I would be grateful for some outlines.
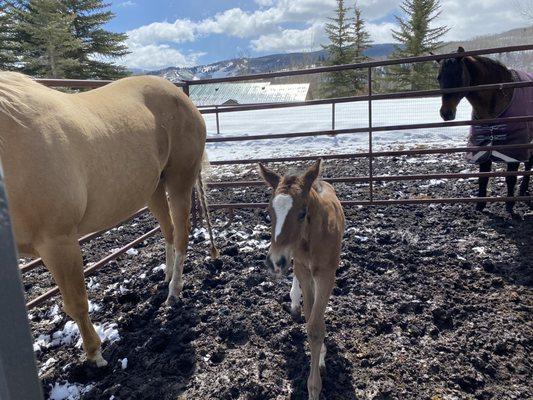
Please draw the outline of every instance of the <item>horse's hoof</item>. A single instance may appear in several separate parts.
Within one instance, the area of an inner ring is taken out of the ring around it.
[[[481,212],[485,209],[486,205],[486,203],[484,202],[478,202],[476,205],[476,210],[480,212]]]
[[[298,322],[301,320],[301,307],[294,307],[296,308],[291,308],[291,310],[290,312],[293,319],[294,320]]]

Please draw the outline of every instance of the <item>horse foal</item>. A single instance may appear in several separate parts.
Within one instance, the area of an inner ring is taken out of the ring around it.
[[[300,297],[303,293],[303,303],[311,354],[311,364],[308,385],[309,399],[319,399],[322,386],[320,368],[325,366],[326,349],[324,344],[325,330],[324,313],[335,282],[335,273],[340,263],[340,252],[345,220],[342,207],[331,185],[317,180],[320,172],[321,160],[319,160],[302,175],[287,175],[282,177],[259,163],[261,176],[274,190],[269,206],[272,225],[272,235],[271,244],[266,260],[266,264],[274,275],[278,276],[287,273],[291,258],[293,262],[295,275],[290,293],[291,297],[291,312],[295,316],[300,314]]]

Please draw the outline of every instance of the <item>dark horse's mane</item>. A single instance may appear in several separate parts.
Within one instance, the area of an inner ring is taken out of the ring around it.
[[[479,56],[472,56],[484,69],[490,83],[499,83],[503,82],[512,81],[512,75],[509,69],[505,65],[498,61],[487,57]]]

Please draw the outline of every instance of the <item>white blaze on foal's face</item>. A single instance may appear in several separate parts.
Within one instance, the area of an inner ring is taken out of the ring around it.
[[[279,235],[280,235],[287,216],[293,204],[293,200],[292,196],[285,194],[279,194],[274,197],[272,202],[272,206],[276,216],[275,235],[274,239],[276,242]]]

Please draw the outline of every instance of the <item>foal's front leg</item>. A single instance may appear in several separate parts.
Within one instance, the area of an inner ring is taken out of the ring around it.
[[[309,339],[311,355],[311,362],[310,373],[307,384],[308,388],[309,400],[318,400],[322,387],[322,380],[320,374],[320,368],[324,366],[325,347],[324,346],[325,330],[324,313],[331,294],[332,289],[334,285],[335,275],[328,272],[314,276],[315,288],[314,302],[307,325],[307,330]]]
[[[507,197],[513,197],[515,194],[515,188],[517,181],[517,176],[506,176],[507,192]],[[515,215],[514,210],[515,201],[507,201],[506,204],[506,208],[509,213],[513,216]],[[508,163],[507,171],[512,172],[518,171],[519,163]]]
[[[487,189],[489,178],[487,177],[480,177],[479,180],[478,197],[487,197]],[[479,172],[491,172],[492,162],[490,159],[488,161],[484,162],[479,165]],[[480,212],[484,210],[486,206],[486,202],[482,201],[476,203],[476,210]]]

